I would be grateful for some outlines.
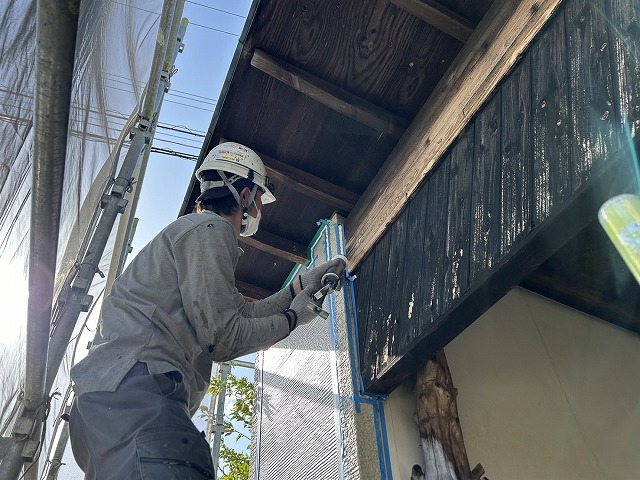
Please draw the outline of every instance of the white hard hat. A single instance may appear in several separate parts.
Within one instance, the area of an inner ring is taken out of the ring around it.
[[[232,142],[226,142],[218,145],[209,152],[195,174],[196,178],[201,182],[201,190],[204,191],[212,188],[229,186],[239,178],[247,179],[259,187],[263,192],[261,199],[263,204],[274,202],[275,197],[272,191],[273,187],[269,182],[265,166],[259,156],[251,149],[243,145]],[[224,172],[232,176],[223,175],[228,181],[203,181],[203,174],[207,171]]]

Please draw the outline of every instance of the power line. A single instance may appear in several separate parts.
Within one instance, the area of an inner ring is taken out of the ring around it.
[[[171,103],[187,107],[201,110],[209,112],[211,112],[211,109],[188,104],[186,103],[179,102],[175,100],[171,100],[167,99],[163,102]],[[104,84],[105,88],[108,88],[113,90],[120,91],[128,93],[134,93],[129,90],[115,87],[115,86],[108,85]]]
[[[188,148],[192,148],[200,151],[200,147],[186,144],[170,140],[164,139],[160,137],[154,137],[154,142],[160,142],[173,144],[183,146]]]
[[[200,6],[206,8],[224,13],[241,18],[246,18],[246,16],[238,14],[210,6],[189,0],[187,0],[187,3],[189,3]]]
[[[239,38],[239,34],[234,33],[218,29],[204,25],[190,22],[189,21],[189,25],[192,25],[207,29],[234,36]],[[111,0],[112,3],[118,4],[127,7],[132,8],[156,15],[160,17],[160,13],[150,10],[145,9],[140,7],[119,2],[115,0]]]
[[[206,136],[205,134],[195,133],[194,134],[195,130],[186,129],[186,130],[175,128],[179,126],[168,126],[157,124],[156,128],[160,128],[162,129],[175,131],[198,137],[203,138]]]
[[[172,87],[169,92],[175,92],[185,94],[202,99],[209,101],[218,101],[212,97],[208,97],[188,92],[176,89]],[[107,75],[115,77],[126,80],[130,80],[133,81],[133,79],[129,77],[109,72],[103,72],[103,75]],[[139,84],[140,87],[144,87],[145,84],[146,83],[140,80],[134,81]],[[114,81],[118,81],[120,80],[110,79],[108,80]],[[124,83],[130,83],[125,81]]]
[[[170,156],[174,156],[180,158],[191,160],[198,160],[198,156],[172,150],[155,147],[152,146],[150,151],[153,153],[157,153]]]
[[[212,27],[200,24],[198,24],[194,22],[189,22],[189,25],[193,25],[199,27],[207,29],[221,33],[230,35],[235,37],[239,37],[240,35],[238,34],[226,31]]]

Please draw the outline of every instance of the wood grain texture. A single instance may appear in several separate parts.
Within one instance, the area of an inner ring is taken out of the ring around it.
[[[426,273],[422,266],[422,257],[424,249],[424,241],[427,222],[429,193],[428,182],[425,183],[408,206],[406,251],[403,269],[405,273],[399,286],[399,306],[401,319],[398,330],[398,338],[397,347],[400,352],[404,351],[407,345],[416,338],[419,332],[422,317],[426,312],[421,303],[426,282]]]
[[[500,210],[501,195],[500,180],[501,176],[500,165],[500,119],[501,97],[500,92],[491,99],[478,116],[475,122],[475,153],[473,163],[472,197],[470,278],[472,283],[479,283],[480,277],[493,268],[499,258],[501,227]]]
[[[417,306],[429,312],[421,317],[419,334],[429,328],[439,317],[444,309],[444,283],[445,261],[447,241],[448,194],[450,162],[448,155],[428,179],[429,184],[428,217],[425,229],[424,249],[422,253],[425,279],[425,287],[422,298],[418,300]]]
[[[374,284],[373,279],[374,255],[371,255],[362,262],[359,269],[355,273],[356,279],[354,285],[356,308],[358,339],[358,347],[361,371],[364,371],[364,366],[371,364],[370,358],[371,352],[371,344],[367,342],[369,325],[371,320],[369,316],[369,306]]]
[[[463,42],[466,42],[475,28],[473,24],[463,17],[435,2],[428,0],[389,0],[394,4],[407,11],[451,36]]]
[[[408,209],[405,209],[398,218],[391,229],[389,262],[388,283],[387,292],[385,292],[385,305],[384,309],[385,325],[386,330],[384,334],[388,339],[386,356],[390,359],[397,355],[398,333],[400,323],[404,321],[403,314],[398,293],[398,291],[403,279],[406,275],[404,268],[405,264],[404,260],[406,255],[410,254],[407,248],[407,235]],[[386,364],[382,364],[380,369],[385,368]]]
[[[611,157],[602,171],[592,177],[583,189],[578,190],[564,207],[554,209],[550,216],[530,233],[527,244],[520,243],[498,262],[481,282],[474,282],[453,308],[449,309],[429,328],[423,331],[383,372],[379,372],[373,380],[363,382],[366,391],[382,394],[390,392],[413,374],[436,352],[458,335],[503,296],[556,252],[595,218],[602,203],[616,194],[633,191],[633,168],[628,161],[634,150],[640,149],[640,139],[636,138],[633,145],[626,146]]]
[[[471,216],[471,207],[473,176],[473,163],[474,149],[474,127],[467,129],[456,143],[451,152],[451,163],[449,177],[448,213],[447,234],[447,251],[445,265],[443,288],[446,308],[450,307],[469,287]]]
[[[616,89],[615,94],[615,103],[620,132],[626,141],[629,137],[635,137],[640,131],[640,73],[640,3],[635,0],[608,0],[606,4],[607,8],[606,12],[610,21],[609,33],[614,66],[613,72]]]
[[[531,85],[530,56],[528,53],[501,87],[501,186],[501,201],[500,256],[506,255],[514,244],[524,239],[531,229],[532,166],[531,137]]]
[[[385,366],[389,363],[388,350],[389,339],[387,335],[388,327],[387,329],[388,320],[385,309],[390,292],[386,289],[393,287],[388,278],[390,255],[391,231],[385,234],[380,244],[381,248],[375,252],[375,264],[373,278],[375,284],[375,288],[370,299],[371,307],[371,337],[374,348],[372,351],[372,361],[374,365],[373,375],[378,376],[383,365]]]
[[[461,428],[456,399],[457,393],[446,358],[444,350],[439,350],[418,372],[416,377],[415,394],[417,409],[416,417],[420,436],[420,441],[425,458],[425,477],[429,479],[440,480],[472,479],[471,473]]]
[[[612,69],[610,58],[611,47],[604,12],[604,0],[575,0],[567,4],[565,11],[568,40],[568,49],[571,53],[569,70],[570,86],[571,137],[572,143],[571,161],[572,165],[572,190],[577,190],[599,169],[603,167],[608,156],[616,150],[619,144],[614,130],[617,125],[614,112]]]
[[[473,115],[487,99],[499,82],[508,72],[558,6],[560,1],[511,0],[507,2],[495,2],[478,26],[452,66],[412,124],[346,221],[347,247],[353,262],[356,266],[380,237],[389,223],[396,217],[427,173],[433,168]]]
[[[571,195],[570,168],[571,137],[569,103],[569,67],[565,34],[565,14],[561,11],[531,50],[532,92],[534,106],[532,115],[533,137],[533,190],[532,223],[534,227],[547,218],[554,209],[560,207]]]
[[[385,0],[336,2],[311,0],[303,2],[270,2],[264,5],[254,41],[260,48],[292,63],[310,73],[406,118],[413,118],[430,93],[449,62],[461,48],[461,43]],[[478,21],[485,7],[476,7],[470,20]]]
[[[352,119],[362,123],[372,128],[395,138],[400,138],[408,126],[409,121],[370,102],[348,92],[280,59],[274,57],[260,50],[256,50],[251,60],[251,65],[328,107]]]

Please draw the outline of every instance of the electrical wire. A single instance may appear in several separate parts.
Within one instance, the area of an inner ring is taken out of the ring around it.
[[[174,156],[176,157],[194,161],[198,159],[198,156],[172,150],[152,146],[150,151],[153,153],[156,153],[168,156]]]
[[[207,5],[196,2],[191,0],[187,0],[187,3],[189,3],[206,8],[224,13],[241,18],[246,18],[246,16],[239,14],[238,14],[221,9]]]
[[[191,25],[215,31],[232,36],[239,37],[240,35],[235,33],[223,30],[218,29],[204,25],[191,22],[189,22],[190,27]],[[130,5],[114,0],[109,0],[113,3],[121,5],[130,8],[132,8],[149,13],[160,16],[160,13],[150,10],[145,9],[141,7]]]

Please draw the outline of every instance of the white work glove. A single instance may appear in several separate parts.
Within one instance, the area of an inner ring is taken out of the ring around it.
[[[335,258],[323,264],[322,264],[303,274],[297,276],[291,284],[292,292],[292,296],[296,296],[302,291],[310,287],[312,288],[311,295],[317,291],[322,287],[321,280],[328,269],[344,261],[338,258]]]
[[[309,285],[296,295],[291,303],[290,308],[283,313],[288,317],[290,325],[290,332],[297,326],[307,324],[314,320],[318,315],[314,312],[310,310],[307,306],[312,300],[311,296],[314,292],[313,285]]]

